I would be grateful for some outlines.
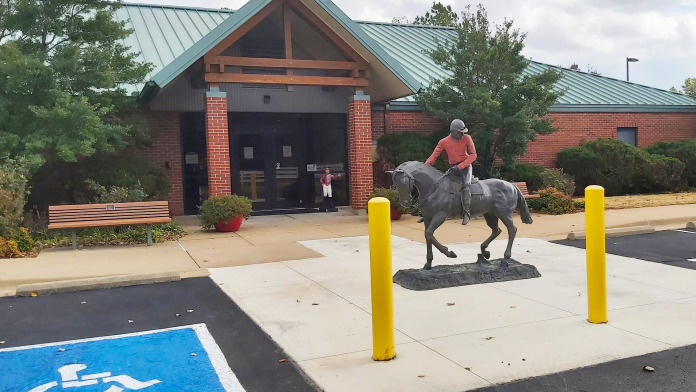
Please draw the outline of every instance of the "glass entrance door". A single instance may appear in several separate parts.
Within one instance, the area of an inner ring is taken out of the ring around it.
[[[241,129],[233,135],[232,140],[233,161],[238,162],[235,179],[236,184],[235,193],[249,197],[252,201],[254,210],[258,212],[269,210],[288,208],[302,208],[305,202],[303,192],[304,169],[301,165],[304,160],[304,147],[301,142],[303,131],[295,131],[277,126],[261,126],[256,129]]]

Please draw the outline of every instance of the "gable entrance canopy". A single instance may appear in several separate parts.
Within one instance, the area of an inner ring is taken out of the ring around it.
[[[155,74],[140,92],[141,100],[148,102],[161,91],[183,76],[192,76],[192,83],[246,83],[284,85],[348,86],[371,96],[371,102],[381,102],[415,94],[422,86],[402,66],[389,55],[353,21],[329,0],[251,0]],[[229,48],[262,22],[272,19],[283,19],[275,22],[284,30],[284,58],[230,55]],[[332,51],[339,51],[346,59],[321,59],[321,53],[312,53],[312,59],[293,58],[293,42],[314,40],[318,37],[332,45]],[[242,66],[247,70],[253,67],[254,73],[242,71]]]

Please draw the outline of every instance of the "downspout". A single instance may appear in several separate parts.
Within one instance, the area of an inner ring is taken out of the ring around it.
[[[388,116],[389,112],[390,104],[388,101],[385,105],[384,112],[384,121],[383,119],[384,125],[384,134],[390,133],[389,132],[389,127]]]

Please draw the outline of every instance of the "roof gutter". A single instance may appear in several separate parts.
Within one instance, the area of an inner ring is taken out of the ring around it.
[[[696,105],[648,105],[606,104],[602,105],[582,104],[554,104],[549,108],[548,112],[586,112],[609,113],[629,113],[633,112],[638,113],[696,113]]]
[[[142,103],[149,103],[157,94],[161,89],[159,85],[154,81],[150,80],[145,85],[140,93],[138,97],[138,101]]]

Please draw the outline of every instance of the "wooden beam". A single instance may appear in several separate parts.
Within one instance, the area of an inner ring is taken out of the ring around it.
[[[207,64],[209,56],[215,56],[219,55],[242,37],[283,4],[283,0],[272,0],[268,5],[253,16],[224,39],[213,48],[204,56]]]
[[[291,16],[291,12],[289,4],[285,3],[283,6],[283,23],[284,29],[285,51],[285,58],[288,60],[292,60],[292,44],[291,23],[292,21]],[[287,76],[293,76],[293,70],[289,68],[285,70]],[[294,91],[294,87],[289,85],[285,87],[287,91]]]
[[[229,56],[212,56],[210,59],[210,64],[219,64],[223,66],[255,67],[266,68],[281,68],[304,69],[344,70],[349,71],[356,70],[367,70],[367,66],[362,66],[356,62],[342,61],[318,60],[275,59],[273,58],[257,58]]]
[[[291,23],[292,17],[291,19],[291,14],[289,5],[287,3],[283,5],[283,21],[284,29],[285,51],[285,58],[291,61],[292,57],[292,44]]]
[[[369,62],[365,59],[356,51],[351,47],[339,36],[310,10],[298,0],[286,0],[298,14],[300,16],[304,18],[310,25],[315,27],[318,30],[335,45],[341,49],[347,57],[366,66]]]
[[[228,73],[224,74],[214,73],[206,73],[205,78],[205,82],[210,83],[247,83],[254,84],[307,85],[330,86],[340,86],[363,87],[369,86],[369,80],[362,78],[338,77],[301,76],[250,74],[234,74]]]

